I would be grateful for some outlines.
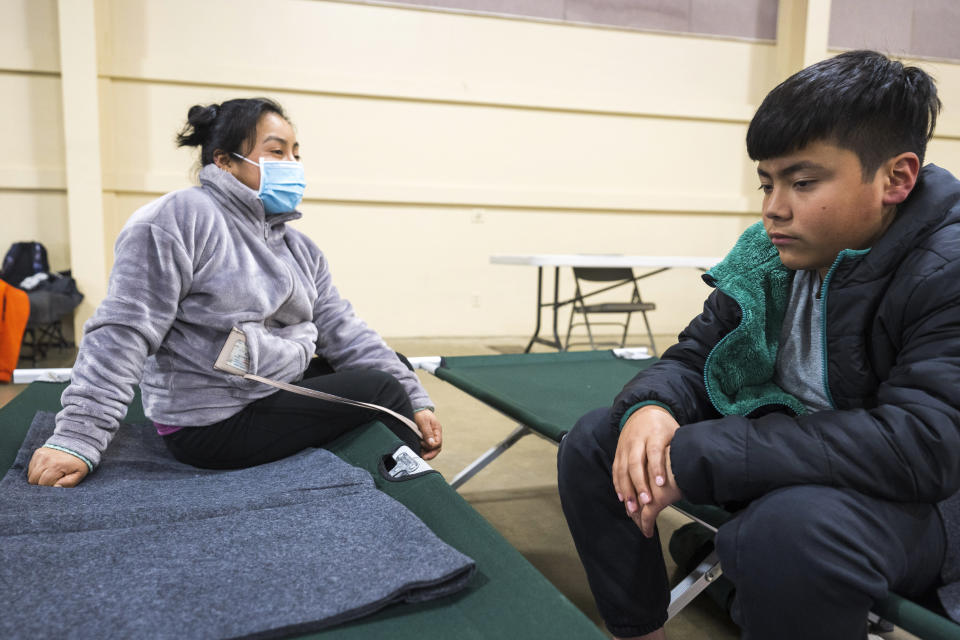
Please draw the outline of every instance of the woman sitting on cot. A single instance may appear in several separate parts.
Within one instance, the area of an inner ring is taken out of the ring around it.
[[[381,420],[405,443],[428,460],[438,455],[442,432],[429,397],[414,374],[336,291],[325,256],[308,237],[285,224],[301,217],[298,207],[305,183],[295,131],[279,105],[265,98],[229,100],[220,105],[192,106],[177,145],[201,147],[200,186],[172,192],[136,211],[119,234],[107,296],[87,323],[69,387],[64,392],[54,434],[34,453],[27,472],[30,484],[73,487],[98,465],[139,383],[145,411],[177,460],[199,467],[225,469],[247,467],[283,458],[306,448],[320,446],[373,419]],[[249,373],[351,399],[380,405],[416,422],[423,438],[399,420],[371,409],[307,398],[213,368],[233,328],[243,333]]]

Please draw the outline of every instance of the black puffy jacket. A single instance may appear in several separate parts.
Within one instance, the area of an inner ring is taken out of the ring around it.
[[[930,164],[922,169],[917,185],[882,238],[870,250],[841,252],[826,277],[821,291],[826,388],[835,410],[810,413],[771,381],[785,303],[793,273],[783,266],[759,223],[746,231],[726,259],[703,277],[714,289],[699,314],[657,364],[636,376],[617,396],[612,414],[619,425],[636,407],[655,402],[670,409],[681,425],[671,445],[671,466],[684,496],[693,502],[723,504],[746,502],[785,485],[812,484],[845,487],[891,501],[940,503],[960,491],[960,182],[948,172]],[[948,557],[960,558],[960,519],[951,520],[950,502],[942,510],[948,525]],[[947,580],[960,579],[960,572],[944,567]]]

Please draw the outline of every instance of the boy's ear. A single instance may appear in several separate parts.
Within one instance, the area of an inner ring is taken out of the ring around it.
[[[910,194],[916,183],[920,168],[920,162],[918,156],[912,152],[904,152],[888,160],[882,168],[884,182],[883,205],[896,205],[902,203]]]

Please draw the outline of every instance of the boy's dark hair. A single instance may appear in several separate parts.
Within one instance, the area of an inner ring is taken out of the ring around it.
[[[205,166],[214,161],[213,156],[217,148],[229,153],[247,154],[242,146],[252,147],[255,140],[257,125],[261,116],[267,112],[272,112],[289,121],[279,104],[267,98],[248,98],[225,101],[221,104],[195,105],[188,110],[187,123],[176,137],[177,146],[201,146],[200,165]]]
[[[941,105],[933,79],[922,69],[906,66],[875,51],[859,50],[845,53],[810,66],[795,74],[769,92],[749,124],[746,141],[749,156],[756,161],[782,156],[818,141],[825,141],[856,153],[860,161],[865,181],[871,179],[885,160],[904,152],[915,152],[923,165],[926,145],[933,133]]]

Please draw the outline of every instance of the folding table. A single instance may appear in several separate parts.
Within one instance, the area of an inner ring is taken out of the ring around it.
[[[523,254],[521,255],[495,255],[490,258],[491,264],[530,266],[537,266],[537,289],[536,322],[533,334],[524,351],[529,352],[534,344],[538,343],[561,350],[562,346],[558,331],[558,315],[560,308],[572,303],[573,299],[561,300],[559,293],[560,267],[626,267],[648,269],[634,279],[641,280],[674,268],[693,268],[705,271],[719,262],[722,258],[695,256],[663,256],[600,254]],[[543,267],[553,267],[553,299],[544,301],[543,286]],[[552,338],[544,338],[540,336],[541,324],[541,313],[544,308],[550,308],[552,313]]]

